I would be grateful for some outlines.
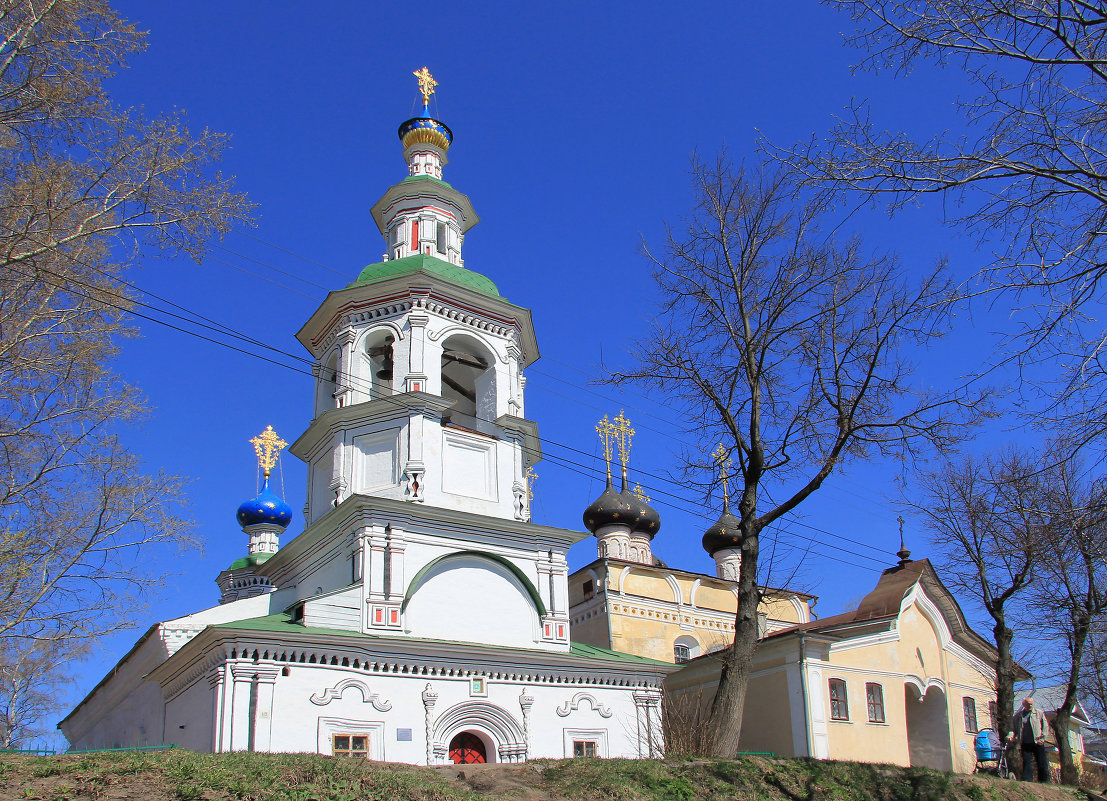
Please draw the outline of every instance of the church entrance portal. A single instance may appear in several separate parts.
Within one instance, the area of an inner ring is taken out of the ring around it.
[[[456,764],[464,764],[483,763],[487,762],[485,744],[479,737],[470,732],[461,732],[451,740],[449,747],[449,759]]]
[[[947,771],[952,770],[952,760],[946,695],[939,687],[932,686],[922,695],[915,683],[907,683],[905,688],[906,724],[910,762],[911,766],[925,767]]]

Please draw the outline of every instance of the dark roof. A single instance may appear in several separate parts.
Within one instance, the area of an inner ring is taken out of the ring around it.
[[[802,631],[831,633],[836,629],[893,619],[898,616],[902,602],[917,584],[922,584],[927,596],[936,604],[950,628],[953,639],[985,662],[994,663],[998,653],[991,643],[972,630],[952,593],[943,585],[929,559],[920,559],[901,564],[884,571],[873,590],[865,596],[855,610],[772,632],[767,638],[784,636]],[[1030,676],[1022,667],[1016,664],[1020,679],[1026,679]]]

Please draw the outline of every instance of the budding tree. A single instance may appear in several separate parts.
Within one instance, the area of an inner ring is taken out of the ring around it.
[[[865,256],[857,239],[838,244],[819,227],[827,206],[802,196],[789,173],[734,169],[723,156],[712,163],[692,162],[696,205],[683,230],[670,232],[661,249],[647,249],[663,301],[653,332],[635,346],[636,367],[614,373],[615,382],[635,382],[665,393],[681,405],[690,423],[688,437],[706,455],[721,441],[734,463],[733,483],[742,544],[734,645],[726,652],[709,722],[714,754],[730,758],[738,751],[745,694],[757,640],[759,542],[761,532],[809,498],[834,470],[850,460],[878,456],[910,456],[952,446],[987,409],[986,392],[963,390],[939,393],[921,390],[908,357],[912,347],[924,347],[944,332],[951,289],[940,268],[909,281],[899,263],[890,256]],[[711,466],[710,459],[690,456],[684,466],[695,473]]]
[[[134,592],[154,578],[141,567],[140,548],[151,543],[179,541],[188,531],[172,510],[181,493],[178,479],[147,475],[117,437],[119,425],[144,413],[142,397],[109,369],[121,339],[131,334],[123,319],[129,296],[120,278],[129,260],[147,246],[199,256],[205,242],[248,214],[248,205],[226,179],[210,172],[226,141],[210,131],[191,136],[178,116],[147,119],[137,112],[115,108],[103,90],[103,79],[143,46],[142,36],[100,0],[6,0],[0,3],[0,636],[45,639],[96,634],[126,623]]]

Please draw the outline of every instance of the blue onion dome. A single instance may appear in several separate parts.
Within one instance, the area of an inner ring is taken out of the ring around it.
[[[236,516],[239,524],[244,527],[260,524],[275,524],[285,529],[290,524],[292,517],[292,509],[270,489],[268,476],[266,477],[262,489],[256,497],[245,502],[239,506]]]
[[[404,149],[413,144],[420,143],[433,145],[444,151],[448,150],[452,140],[452,133],[446,125],[428,116],[411,118],[400,125],[398,131],[398,135]]]
[[[724,508],[719,520],[708,529],[702,539],[702,547],[712,556],[725,549],[740,547],[744,538],[741,532],[739,519],[730,512],[729,503],[724,500]]]
[[[637,514],[622,493],[615,491],[609,479],[606,487],[599,497],[587,507],[583,515],[583,521],[586,528],[594,534],[599,530],[607,526],[618,524],[625,526],[629,529],[633,527]]]

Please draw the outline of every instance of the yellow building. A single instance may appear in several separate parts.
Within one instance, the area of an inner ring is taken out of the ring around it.
[[[927,559],[909,561],[905,555],[897,566],[883,572],[875,588],[850,612],[768,633],[759,645],[747,698],[741,742],[744,750],[773,752],[777,754],[921,766],[970,773],[976,764],[972,741],[979,730],[992,727],[995,696],[994,647],[969,627],[960,608]],[[717,686],[721,659],[710,655],[692,662],[665,682],[670,693],[710,700]]]

